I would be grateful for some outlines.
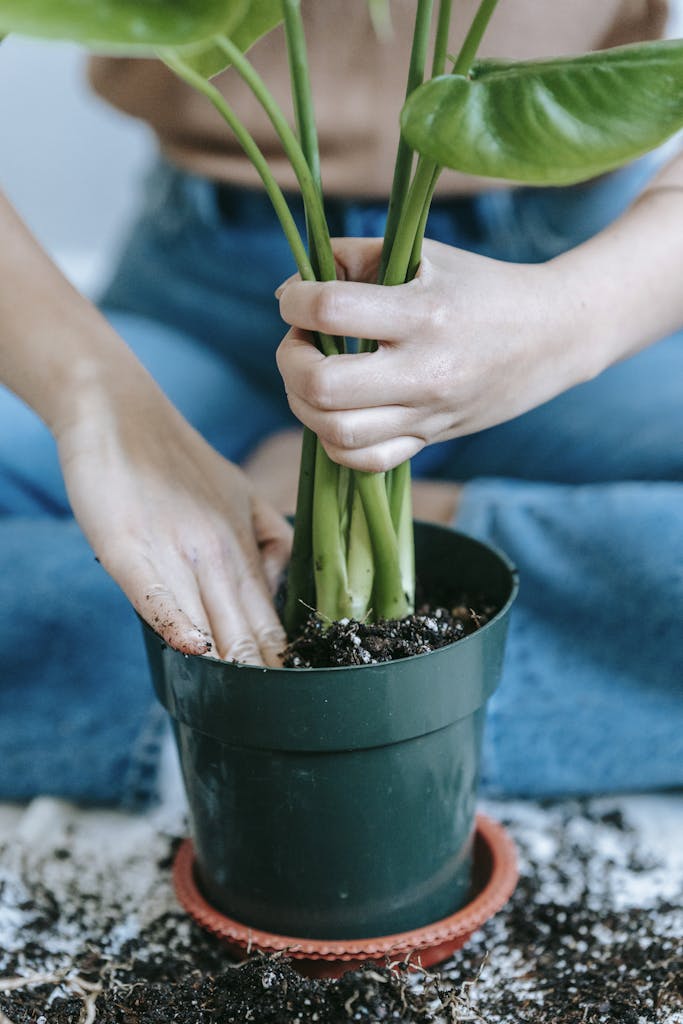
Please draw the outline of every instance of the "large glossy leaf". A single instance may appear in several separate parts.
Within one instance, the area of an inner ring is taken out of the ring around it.
[[[244,53],[259,39],[278,25],[283,20],[281,0],[247,0],[242,15],[229,32],[220,33],[229,37]],[[184,61],[206,78],[210,78],[229,66],[229,61],[223,49],[210,40],[206,43],[179,48],[178,52]]]
[[[107,48],[128,52],[150,51],[156,46],[173,46],[206,39],[220,32],[232,32],[243,16],[249,0],[0,0],[0,34],[9,32],[36,37],[69,40],[95,48]]]
[[[683,126],[683,40],[669,40],[593,52],[580,57],[528,62],[478,61],[469,77],[451,75],[436,78],[415,90],[406,103],[401,116],[402,133],[409,145],[437,163],[469,174],[507,179],[535,185],[566,185],[604,173],[655,148]]]

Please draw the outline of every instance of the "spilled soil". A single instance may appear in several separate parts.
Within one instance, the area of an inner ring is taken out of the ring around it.
[[[39,849],[34,837],[23,848],[0,848],[0,1021],[4,1024],[183,1024],[338,1024],[398,1021],[408,1024],[436,1024],[474,1021],[501,1024],[676,1024],[683,1004],[683,877],[663,857],[653,856],[617,805],[605,808],[604,802],[550,805],[501,804],[497,809],[516,838],[521,855],[522,879],[509,905],[476,935],[466,949],[430,973],[413,963],[349,973],[337,981],[314,981],[299,977],[285,957],[256,957],[240,965],[230,961],[220,943],[193,925],[174,903],[168,875],[176,842],[165,836],[145,840],[144,848],[116,859],[108,848],[100,865],[93,862],[91,842],[81,841],[78,825],[59,846]]]

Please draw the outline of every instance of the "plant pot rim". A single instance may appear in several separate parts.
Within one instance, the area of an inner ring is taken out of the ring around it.
[[[479,642],[486,633],[497,626],[500,620],[506,615],[516,598],[519,588],[519,573],[515,565],[503,551],[488,542],[484,543],[471,536],[449,526],[415,519],[414,524],[434,532],[443,531],[463,537],[470,543],[489,552],[497,557],[510,574],[511,578],[510,594],[504,604],[488,622],[473,633],[454,641],[435,650],[398,659],[402,665],[450,650],[457,644],[460,649],[462,645]],[[220,666],[228,664],[240,671],[283,674],[288,675],[342,673],[361,668],[365,671],[371,671],[387,664],[382,662],[360,666],[352,665],[305,668],[301,667],[293,668],[262,666],[232,660],[225,661],[210,654],[188,654],[171,647],[142,617],[138,616],[145,630],[149,631],[161,642],[183,656],[186,660],[195,660],[199,659],[203,662]]]
[[[258,749],[323,752],[369,749],[429,734],[468,716],[482,707],[498,683],[511,604],[517,593],[516,575],[505,557],[464,534],[443,527],[423,525],[415,532],[419,564],[438,597],[446,587],[479,587],[502,607],[487,624],[468,636],[433,651],[393,661],[319,669],[284,669],[259,667],[177,652],[146,626],[144,631],[156,694],[177,723],[224,745]]]
[[[239,955],[258,951],[264,953],[286,953],[304,973],[334,976],[369,962],[384,962],[389,959],[405,960],[416,954],[423,967],[442,962],[465,943],[477,929],[505,905],[514,891],[518,878],[516,849],[513,840],[502,825],[485,815],[477,814],[475,830],[475,878],[478,866],[481,876],[472,900],[455,913],[423,927],[395,934],[357,940],[334,940],[304,939],[271,933],[244,925],[218,911],[207,902],[196,883],[194,847],[190,839],[185,839],[177,851],[173,868],[173,878],[176,895],[182,906],[200,926],[225,941],[227,946]]]

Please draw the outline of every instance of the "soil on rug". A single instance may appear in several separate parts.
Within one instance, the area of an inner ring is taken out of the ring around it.
[[[401,1021],[405,1024],[448,1024],[476,1021],[486,1024],[675,1024],[683,1004],[683,920],[680,882],[663,872],[661,864],[641,853],[638,839],[618,809],[594,812],[589,804],[520,808],[507,820],[522,854],[522,879],[509,905],[447,963],[426,973],[415,963],[353,971],[339,980],[317,981],[302,978],[284,957],[258,957],[234,965],[218,941],[195,926],[174,904],[167,874],[174,844],[166,846],[146,897],[126,895],[132,881],[126,865],[97,879],[78,852],[78,838],[35,861],[26,850],[17,869],[0,847],[0,1021],[4,1024],[306,1024]]]

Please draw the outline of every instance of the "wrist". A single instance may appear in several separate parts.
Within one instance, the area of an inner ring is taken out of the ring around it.
[[[550,283],[548,294],[552,295],[557,325],[558,357],[564,365],[567,388],[584,383],[596,377],[613,362],[612,345],[613,320],[609,315],[609,302],[605,302],[600,270],[580,247],[562,254],[543,265]]]
[[[72,317],[66,330],[60,331],[56,347],[58,357],[53,366],[53,377],[48,387],[39,412],[57,441],[73,426],[87,422],[95,424],[104,420],[132,419],[132,413],[149,403],[148,392],[156,387],[146,371],[126,344],[98,312],[85,309],[82,321]]]
[[[554,269],[562,278],[574,297],[577,324],[580,328],[587,366],[592,367],[592,376],[650,344],[680,329],[683,319],[683,296],[679,282],[683,245],[679,224],[682,192],[680,162],[658,178],[658,185],[650,189],[619,218],[588,241],[553,260]]]
[[[0,342],[0,380],[33,409],[55,436],[81,414],[79,410],[94,409],[103,396],[117,388],[122,377],[130,374],[130,365],[135,364],[142,370],[133,355],[96,308],[60,280],[55,288],[49,280],[42,293],[40,301],[33,301],[33,296],[20,292],[13,303],[9,303],[7,292],[0,296],[0,321],[4,329]]]
[[[53,353],[47,360],[42,373],[35,375],[31,382],[35,392],[30,396],[31,403],[56,438],[75,421],[90,413],[98,407],[110,389],[107,383],[115,380],[118,370],[112,357],[108,324],[79,322],[79,318],[70,317],[68,321],[63,321],[58,330],[52,332],[51,340]]]

